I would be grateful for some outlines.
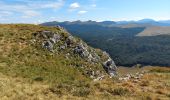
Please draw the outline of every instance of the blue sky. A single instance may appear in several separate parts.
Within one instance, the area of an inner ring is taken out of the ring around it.
[[[151,18],[157,20],[169,20],[170,18],[170,0],[0,0],[0,23],[38,23],[50,21],[65,21],[84,20],[82,21],[91,20],[99,21],[108,20],[118,21],[121,20],[137,20],[147,18]]]

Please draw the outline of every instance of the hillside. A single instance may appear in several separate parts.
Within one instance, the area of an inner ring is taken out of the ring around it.
[[[170,70],[169,68],[157,67],[149,67],[149,66],[141,68],[136,67],[128,68],[120,67],[117,69],[114,63],[107,53],[100,50],[90,47],[84,42],[81,39],[74,37],[61,27],[47,27],[35,25],[17,24],[11,25],[0,25],[0,96],[1,100],[48,100],[71,100],[69,99],[78,100],[82,100],[86,99],[103,100],[103,99],[110,100],[123,100],[127,98],[134,100],[144,100],[161,99],[168,100],[170,96],[169,92],[170,88],[169,76]]]
[[[165,35],[170,35],[170,27],[166,27],[156,26],[150,26],[152,27],[148,27],[142,32],[138,33],[137,37],[138,36],[152,36]]]
[[[52,28],[34,25],[17,25],[0,25],[0,64],[0,72],[6,75],[25,78],[36,81],[40,81],[49,83],[53,84],[59,83],[57,84],[66,83],[75,84],[82,81],[88,81],[102,77],[107,75],[107,73],[113,76],[116,74],[116,67],[114,63],[107,53],[100,51],[101,50],[96,50],[90,47],[85,43],[81,40],[77,38],[75,38],[64,29],[60,27],[56,28]]]
[[[83,22],[82,21],[80,26],[79,22],[68,24],[60,22],[60,23],[51,22],[47,23],[44,23],[41,25],[54,26],[60,25],[65,28],[73,35],[81,38],[90,45],[94,47],[99,48],[103,50],[108,52],[117,65],[127,66],[129,67],[135,65],[139,63],[143,65],[149,65],[158,66],[156,65],[163,66],[170,66],[170,62],[167,60],[170,59],[169,53],[170,54],[169,50],[170,48],[170,36],[168,35],[170,30],[168,26],[154,26],[152,25],[147,22],[151,20],[142,20],[144,21],[143,23],[141,19],[140,24],[139,22],[134,23],[134,22],[128,22],[121,24],[118,22],[113,26],[109,26],[111,25],[105,26],[99,24],[101,23],[90,25],[92,24],[83,24]],[[131,23],[135,24],[129,24]]]

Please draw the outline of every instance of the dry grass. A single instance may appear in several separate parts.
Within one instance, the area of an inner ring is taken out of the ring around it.
[[[169,35],[170,33],[170,27],[166,27],[156,26],[151,26],[153,27],[148,27],[142,32],[137,35],[140,36],[151,36],[164,35]]]
[[[75,84],[61,83],[54,86],[50,86],[50,84],[39,81],[30,81],[29,79],[25,78],[7,76],[2,74],[0,74],[0,96],[1,100],[21,100],[25,99],[34,100],[44,100],[48,99],[53,100],[82,100],[86,99],[91,100],[91,99],[96,100],[128,100],[140,100],[169,100],[170,98],[169,94],[170,88],[170,73],[154,72],[151,71],[146,74],[140,79],[138,81],[134,81],[134,79],[132,79],[128,81],[123,81],[121,82],[114,79],[105,78],[105,79],[101,81],[87,83],[86,81]],[[152,69],[150,66],[150,70],[156,69],[155,67]],[[166,69],[168,68],[164,68],[162,69]]]

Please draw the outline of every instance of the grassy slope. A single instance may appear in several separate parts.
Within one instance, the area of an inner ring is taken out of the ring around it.
[[[97,99],[106,99],[104,100],[112,99],[116,99],[123,100],[128,98],[134,100],[138,99],[149,100],[158,98],[163,99],[169,99],[170,95],[168,91],[170,91],[170,68],[145,68],[142,70],[150,70],[152,71],[145,75],[143,78],[136,82],[132,80],[125,82],[121,82],[116,79],[110,79],[106,78],[102,81],[94,82],[90,79],[82,74],[81,69],[74,67],[77,66],[82,66],[82,65],[93,68],[95,66],[101,66],[97,65],[90,64],[78,57],[74,57],[71,59],[66,59],[64,55],[65,52],[61,52],[56,55],[46,51],[39,47],[31,44],[30,40],[32,39],[32,33],[37,31],[44,30],[59,31],[59,29],[32,25],[0,25],[0,98],[7,100],[12,99],[10,100],[37,99],[50,99],[54,100],[61,99]],[[134,73],[143,69],[134,69],[120,68],[119,72],[123,75],[126,72],[130,70]]]
[[[149,68],[144,68],[144,70],[150,70],[150,72],[146,74],[139,80],[138,81],[132,80],[120,82],[115,79],[114,80],[108,79],[104,79],[103,81],[93,82],[90,83],[85,85],[81,84],[77,85],[76,89],[74,85],[71,86],[67,84],[65,84],[55,85],[58,87],[52,87],[48,84],[41,82],[34,82],[36,81],[30,82],[22,78],[13,76],[8,76],[1,74],[0,75],[0,96],[1,100],[21,100],[25,99],[34,100],[48,100],[46,99],[55,100],[82,100],[87,99],[92,100],[90,99],[97,100],[149,100],[169,100],[170,98],[170,93],[169,95],[170,87],[170,69],[168,68],[156,67],[155,68],[151,67],[148,69]],[[127,71],[130,69],[122,68],[121,67],[121,71]],[[72,93],[67,93],[70,89],[72,89]],[[132,69],[134,72],[139,69]]]
[[[157,26],[153,26],[151,27],[147,27],[144,31],[139,33],[139,34],[136,35],[138,36],[151,36],[164,35],[169,35],[170,33],[170,27],[163,27]]]
[[[49,28],[31,25],[0,25],[0,45],[0,64],[1,62],[0,72],[1,72],[8,75],[17,76],[21,76],[21,77],[33,79],[40,78],[45,81],[50,82],[56,81],[57,82],[71,81],[75,79],[87,79],[81,75],[73,65],[75,65],[71,63],[76,63],[77,65],[86,64],[82,59],[78,58],[79,57],[72,59],[66,59],[63,53],[65,52],[62,52],[57,55],[44,50],[40,47],[42,45],[35,47],[36,46],[31,44],[32,34],[33,33],[37,31],[44,30],[58,31],[57,29],[53,28]],[[77,63],[73,61],[78,60]]]

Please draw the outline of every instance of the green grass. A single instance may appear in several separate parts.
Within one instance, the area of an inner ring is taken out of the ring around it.
[[[70,59],[66,59],[65,54],[68,52],[70,52],[70,48],[67,49],[62,51],[58,51],[58,54],[52,53],[42,48],[40,43],[32,44],[31,41],[34,38],[32,34],[38,31],[47,30],[54,31],[52,32],[57,32],[63,36],[65,37],[69,36],[67,32],[62,32],[60,29],[51,27],[46,27],[34,25],[27,25],[23,24],[19,25],[13,24],[15,25],[0,25],[0,39],[1,37],[0,46],[0,72],[7,75],[20,77],[27,78],[31,80],[35,80],[39,78],[43,81],[49,83],[61,83],[63,82],[79,80],[79,81],[86,80],[90,80],[87,76],[83,75],[83,71],[85,70],[80,68],[82,67],[93,68],[97,70],[98,69],[102,69],[101,65],[99,64],[92,64],[83,59],[76,55],[72,54],[71,55]]]

